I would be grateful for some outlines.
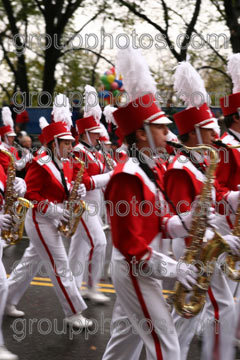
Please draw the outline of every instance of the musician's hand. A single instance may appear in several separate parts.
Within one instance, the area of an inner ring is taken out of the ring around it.
[[[0,229],[3,230],[8,230],[11,226],[12,222],[12,218],[11,215],[7,214],[0,214]]]
[[[86,188],[84,184],[80,184],[77,191],[77,196],[78,198],[82,198],[86,196]],[[74,184],[74,182],[72,182],[72,187]]]
[[[86,188],[84,184],[80,184],[78,190],[78,197],[81,197],[82,198],[86,196]]]
[[[233,254],[234,255],[240,255],[240,242],[239,237],[235,236],[229,234],[229,235],[222,236],[223,238],[228,244],[231,249],[231,251]]]
[[[16,177],[14,185],[14,189],[18,195],[18,196],[23,197],[26,191],[26,184],[24,180],[24,179],[17,177]]]
[[[70,212],[65,208],[64,208],[62,204],[55,204],[51,202],[48,205],[48,207],[46,213],[42,215],[44,215],[50,219],[55,220],[55,219],[59,221],[68,221],[70,217]]]
[[[194,285],[196,285],[197,281],[196,281],[198,274],[198,269],[194,266],[190,264],[185,263],[184,261],[180,259],[177,265],[177,279],[186,289],[191,290]]]

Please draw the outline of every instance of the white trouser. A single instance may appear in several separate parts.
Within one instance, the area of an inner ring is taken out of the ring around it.
[[[2,262],[2,245],[0,241],[0,345],[1,347],[4,343],[4,341],[2,331],[2,323],[7,296],[8,291],[7,280],[6,272]]]
[[[165,359],[172,360],[180,360],[180,349],[177,334],[167,305],[162,294],[162,290],[161,281],[153,278],[139,275],[133,277],[130,270],[129,272],[125,260],[115,260],[113,254],[113,269],[112,274],[114,286],[117,294],[117,298],[113,316],[113,323],[114,329],[103,356],[103,360],[122,360],[126,359],[133,360],[138,359],[142,346],[143,342],[146,348],[147,360]]]
[[[9,279],[9,284],[10,290],[8,298],[8,302],[16,305],[27,288],[31,280],[39,269],[45,267],[46,271],[52,282],[58,298],[62,306],[65,316],[70,316],[75,313],[82,312],[87,307],[78,290],[76,284],[69,267],[68,259],[62,239],[57,230],[55,221],[51,221],[45,216],[39,215],[35,210],[29,210],[26,217],[25,224],[26,232],[32,244],[27,248],[23,257],[18,266],[13,271]]]
[[[90,288],[95,288],[100,279],[105,261],[106,243],[107,245],[106,239],[99,216],[95,214],[85,211],[74,235],[71,240],[68,257],[71,269],[76,281],[78,288],[80,288],[82,284],[84,271],[87,270],[87,286]]]
[[[186,360],[190,344],[194,335],[199,328],[203,333],[203,342],[201,359],[206,360],[210,360],[214,359],[221,360],[232,360],[234,357],[234,348],[233,344],[236,325],[235,312],[235,306],[232,294],[225,274],[217,267],[211,279],[211,286],[207,295],[206,296],[206,303],[202,312],[200,315],[191,319],[185,319],[180,317],[174,309],[173,316],[179,338],[179,340],[181,351],[181,360]],[[184,252],[184,239],[173,239],[173,248],[176,258],[179,258]]]
[[[126,314],[121,306],[117,297],[114,307],[113,312],[110,331],[111,331],[111,337],[107,345],[103,358],[105,360],[115,359],[120,360],[124,360],[128,359],[133,360],[138,360],[142,351],[143,343],[142,339],[134,329]]]

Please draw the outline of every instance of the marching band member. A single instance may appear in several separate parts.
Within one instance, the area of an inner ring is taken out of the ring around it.
[[[87,319],[82,315],[82,311],[86,309],[86,305],[78,291],[70,270],[67,255],[60,235],[58,231],[58,226],[61,221],[67,221],[69,218],[69,211],[64,208],[64,202],[68,197],[71,190],[71,183],[73,175],[73,168],[68,160],[69,155],[72,150],[72,142],[74,139],[70,131],[71,120],[71,116],[68,99],[64,96],[60,94],[55,99],[53,109],[53,123],[44,127],[42,132],[47,151],[35,157],[32,164],[29,168],[25,179],[27,186],[26,198],[34,203],[34,208],[29,210],[26,217],[25,224],[26,231],[30,241],[30,246],[25,252],[23,258],[25,262],[21,261],[17,267],[12,273],[9,279],[9,289],[8,304],[6,308],[7,315],[17,316],[15,307],[29,284],[29,275],[25,273],[26,269],[26,259],[28,268],[36,269],[36,265],[33,260],[39,264],[45,264],[49,275],[54,285],[54,289],[61,304],[65,315],[64,321],[67,325],[79,328],[88,327],[92,325],[92,321]],[[30,276],[34,277],[34,271],[32,271]]]
[[[208,97],[203,82],[198,73],[194,70],[190,64],[186,62],[182,62],[177,68],[175,76],[175,88],[188,106],[187,109],[173,115],[177,126],[182,144],[191,147],[201,144],[212,145],[215,138],[215,130],[216,124],[214,116],[206,103],[201,103]],[[216,357],[221,360],[226,359],[233,359],[233,338],[235,325],[234,308],[234,301],[225,275],[221,269],[217,267],[212,278],[211,285],[208,290],[207,301],[205,308],[205,313],[206,325],[203,332],[204,336],[204,340],[202,348],[202,359],[207,360],[211,360]],[[164,176],[165,191],[174,205],[173,211],[178,212],[185,212],[190,210],[193,202],[200,193],[205,179],[205,172],[207,165],[206,161],[202,156],[195,152],[191,152],[189,158],[186,153],[180,151],[173,160]],[[181,360],[186,359],[190,343],[196,329],[194,328],[200,320],[200,315],[189,320],[181,318],[174,311],[174,317],[179,336],[181,351]],[[188,240],[186,236],[181,239],[177,232],[175,232],[175,240],[173,236],[173,249],[176,257],[179,258],[183,253]],[[229,196],[229,192],[225,189],[221,188],[217,181],[215,181],[215,191],[213,194],[213,204],[222,200],[226,200]],[[238,254],[240,249],[240,244],[238,238],[227,234],[224,238],[235,255]],[[217,217],[213,217],[211,221],[212,225],[218,226],[217,221]],[[232,196],[236,197],[235,192]],[[179,210],[179,203],[181,206]]]
[[[112,156],[112,157],[115,162],[115,163],[124,162],[127,156],[127,145],[123,143],[119,148],[119,144],[115,141],[112,145],[111,149],[113,153]],[[103,112],[104,113],[105,119],[108,124],[112,124],[115,126],[117,126],[116,122],[115,122],[113,114],[113,113],[118,109],[110,105],[106,105]],[[120,137],[120,130],[118,127],[115,131],[117,136],[119,135]]]
[[[16,135],[15,131],[14,130],[14,125],[12,117],[10,108],[6,106],[2,108],[2,118],[4,126],[0,127],[0,134],[2,141],[1,145],[0,146],[4,149],[12,153],[17,161],[18,160],[19,160],[17,149],[13,146]],[[8,165],[10,161],[9,157],[3,153],[0,153],[0,162],[4,169],[5,173],[7,173]]]
[[[14,130],[14,125],[10,108],[6,106],[7,107],[3,107],[2,112],[2,118],[4,125],[5,126],[0,127],[0,135],[2,139],[2,142],[0,147],[9,151],[13,154],[16,160],[15,162],[15,166],[17,171],[23,170],[28,163],[30,163],[33,157],[30,151],[26,151],[21,158],[19,157],[18,153],[18,149],[17,149],[13,146],[15,140],[16,134]],[[8,166],[9,162],[9,158],[6,154],[0,153],[0,162],[2,165],[6,173],[7,173]]]
[[[190,290],[195,281],[195,270],[193,266],[188,276],[185,271],[177,273],[177,262],[161,252],[162,217],[158,207],[161,200],[162,174],[153,159],[153,152],[157,149],[166,147],[167,124],[171,122],[157,105],[154,96],[156,92],[155,84],[146,65],[139,52],[128,48],[118,53],[117,63],[119,72],[123,77],[123,83],[131,102],[115,111],[113,115],[128,144],[128,149],[130,156],[125,163],[118,164],[107,186],[105,197],[111,221],[113,245],[112,268],[112,277],[117,296],[112,319],[112,333],[103,356],[104,360],[117,359],[139,359],[143,344],[146,348],[147,359],[180,359],[179,343],[173,321],[162,293],[161,279],[177,275],[179,280],[183,282]],[[183,231],[182,226],[178,221],[177,227],[179,231]],[[138,80],[141,73],[141,81]],[[192,216],[188,216],[189,222]]]
[[[0,241],[0,360],[17,360],[18,356],[8,351],[4,344],[4,340],[2,332],[2,321],[8,292],[7,275],[4,266],[2,262],[2,244]],[[4,199],[3,195],[6,187],[6,181],[7,177],[2,166],[0,164],[0,187],[1,191],[0,193],[1,209],[4,203]],[[10,230],[12,223],[12,219],[11,215],[7,214],[0,214],[0,230]],[[25,182],[20,179],[20,182],[15,183],[15,191],[20,195],[18,196],[23,196],[26,190]]]
[[[76,231],[71,240],[69,251],[69,261],[76,280],[77,286],[81,288],[85,267],[85,263],[88,268],[87,275],[87,289],[82,292],[84,298],[86,298],[96,303],[106,303],[110,301],[110,298],[101,293],[97,292],[97,283],[99,282],[105,261],[106,239],[101,223],[99,207],[101,206],[101,191],[106,185],[110,178],[111,173],[107,168],[106,162],[104,160],[103,155],[98,152],[95,147],[102,131],[99,123],[101,116],[101,110],[98,104],[93,106],[98,98],[96,90],[88,84],[85,88],[85,107],[84,118],[76,120],[76,125],[79,136],[79,144],[74,147],[74,152],[77,157],[84,161],[87,172],[90,179],[90,183],[86,184],[87,194],[84,200],[87,204],[88,210],[83,215],[78,226]]]
[[[220,99],[220,103],[224,118],[224,122],[227,130],[221,137],[221,142],[226,146],[224,149],[223,156],[219,165],[216,173],[219,183],[231,191],[238,191],[240,183],[240,117],[239,113],[240,105],[240,82],[238,73],[240,64],[240,53],[229,56],[227,67],[227,71],[231,76],[233,83],[233,93]],[[233,294],[237,297],[237,302],[236,306],[238,321],[237,332],[236,336],[238,345],[240,342],[240,313],[239,288],[238,283],[228,280]],[[224,229],[225,228],[227,232],[230,226],[231,230],[234,226],[234,215],[232,214],[226,217],[227,222],[223,220]],[[240,200],[236,197],[233,206],[233,211],[236,211]],[[231,149],[227,146],[239,146],[239,148]],[[227,150],[227,158],[225,155]]]

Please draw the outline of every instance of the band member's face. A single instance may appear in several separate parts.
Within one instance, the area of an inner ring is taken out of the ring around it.
[[[10,146],[12,146],[14,142],[15,138],[15,136],[7,136],[8,142]]]
[[[99,133],[93,133],[89,132],[89,135],[93,146],[96,146],[97,144],[97,140],[99,139],[100,135]]]
[[[168,129],[166,125],[160,124],[151,124],[150,127],[152,134],[155,146],[157,147],[155,148],[165,148],[166,146],[166,138],[168,131]]]
[[[201,135],[202,139],[202,143],[206,145],[213,145],[213,141],[215,140],[215,133],[213,129],[208,129],[200,128]]]
[[[59,143],[59,150],[61,158],[65,158],[69,157],[69,155],[72,151],[72,140],[60,140]]]

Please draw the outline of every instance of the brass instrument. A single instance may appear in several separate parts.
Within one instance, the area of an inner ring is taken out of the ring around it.
[[[212,198],[212,189],[214,182],[214,175],[218,160],[217,152],[210,146],[187,147],[183,146],[188,150],[198,150],[210,151],[210,164],[206,172],[206,180],[204,184],[192,218],[191,228],[190,229],[189,234],[192,240],[190,247],[186,249],[186,251],[182,259],[186,264],[196,264],[196,266],[200,271],[197,280],[197,284],[193,286],[191,294],[189,292],[181,283],[177,281],[175,287],[175,292],[173,302],[177,313],[186,318],[190,318],[196,315],[200,312],[204,305],[206,297],[206,293],[208,289],[214,269],[216,260],[221,253],[231,251],[228,245],[222,237],[215,231],[212,239],[207,242],[206,246],[203,246],[203,239],[207,225],[207,209],[211,206]]]
[[[86,209],[86,203],[82,200],[76,201],[77,199],[77,192],[78,188],[82,181],[84,171],[85,167],[85,163],[73,154],[72,155],[76,161],[77,161],[81,164],[81,168],[78,172],[71,192],[68,199],[67,206],[67,210],[69,210],[70,214],[70,218],[68,222],[62,221],[61,223],[58,227],[58,229],[65,237],[69,238],[73,236],[76,230],[81,218],[83,214]]]
[[[10,229],[1,231],[1,236],[7,243],[11,245],[15,244],[22,239],[24,228],[24,223],[26,214],[26,210],[33,207],[32,203],[26,199],[18,196],[14,189],[14,184],[16,176],[15,161],[14,156],[8,151],[0,148],[0,151],[9,157],[10,161],[7,172],[7,180],[6,184],[5,197],[4,214],[10,214],[13,219],[13,223]]]
[[[240,270],[236,269],[236,265],[240,260],[240,255],[233,255],[229,253],[226,258],[226,261],[224,269],[223,269],[229,278],[234,281],[240,281]],[[239,237],[240,237],[240,200],[239,198],[237,209],[235,215],[235,220],[232,235]],[[219,146],[223,146],[228,149],[235,149],[240,148],[240,145],[228,145],[218,140],[214,143]]]
[[[103,155],[105,161],[107,166],[108,170],[111,171],[115,168],[114,160],[110,157],[108,155],[104,149],[104,145],[102,144],[100,140],[97,140],[98,145],[99,145]]]

